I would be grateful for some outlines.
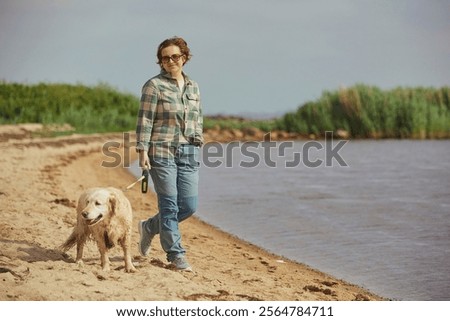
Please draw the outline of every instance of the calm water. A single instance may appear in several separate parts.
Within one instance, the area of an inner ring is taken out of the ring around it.
[[[206,159],[210,161],[222,161],[222,165],[213,169],[201,165],[200,206],[197,214],[201,219],[237,236],[271,251],[364,287],[380,295],[396,300],[450,300],[450,141],[409,141],[388,140],[384,141],[349,141],[338,153],[349,166],[341,167],[335,160],[332,167],[323,166],[308,168],[302,163],[293,168],[286,168],[285,163],[294,159],[293,153],[301,152],[304,142],[295,142],[293,147],[285,149],[284,157],[276,148],[272,148],[270,154],[260,146],[247,149],[250,153],[243,154],[236,148],[228,150],[228,156]],[[269,155],[277,167],[270,167],[263,163],[253,168],[242,168],[238,163],[243,160],[247,164],[256,159],[256,154],[262,160]],[[310,161],[325,159],[325,150],[313,148],[308,156]],[[226,145],[219,145],[226,151]]]

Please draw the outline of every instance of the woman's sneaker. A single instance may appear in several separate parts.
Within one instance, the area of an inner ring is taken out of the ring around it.
[[[140,238],[138,246],[139,251],[142,256],[148,256],[150,249],[151,243],[154,236],[154,234],[149,233],[144,227],[145,220],[141,220],[138,224],[138,228],[140,236]]]
[[[183,271],[191,271],[192,273],[192,268],[185,258],[184,256],[182,256],[175,258],[171,263],[171,264],[176,270]]]

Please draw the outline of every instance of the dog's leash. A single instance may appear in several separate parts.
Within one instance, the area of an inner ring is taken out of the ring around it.
[[[146,167],[142,172],[142,176],[134,182],[126,187],[124,191],[127,191],[134,187],[137,183],[142,181],[141,188],[141,192],[143,193],[147,193],[148,188],[148,184],[149,170],[147,166]]]
[[[125,192],[126,191],[130,189],[139,182],[143,180],[145,177],[143,174],[140,178],[125,188]]]

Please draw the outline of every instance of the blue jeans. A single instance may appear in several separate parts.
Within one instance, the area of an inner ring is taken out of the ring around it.
[[[192,145],[181,145],[176,148],[174,159],[150,157],[150,162],[151,166],[150,173],[157,196],[158,201],[159,213],[144,222],[144,227],[150,234],[160,234],[160,240],[162,248],[166,252],[168,261],[173,262],[177,257],[184,256],[186,251],[181,244],[181,236],[178,224],[189,217],[196,211],[198,202],[199,156],[199,147]]]

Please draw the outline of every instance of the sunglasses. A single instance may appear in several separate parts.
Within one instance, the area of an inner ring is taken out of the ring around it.
[[[168,56],[164,56],[161,58],[161,62],[164,63],[168,63],[171,59],[174,62],[178,62],[180,58],[184,56],[185,55],[173,54],[175,55]]]

